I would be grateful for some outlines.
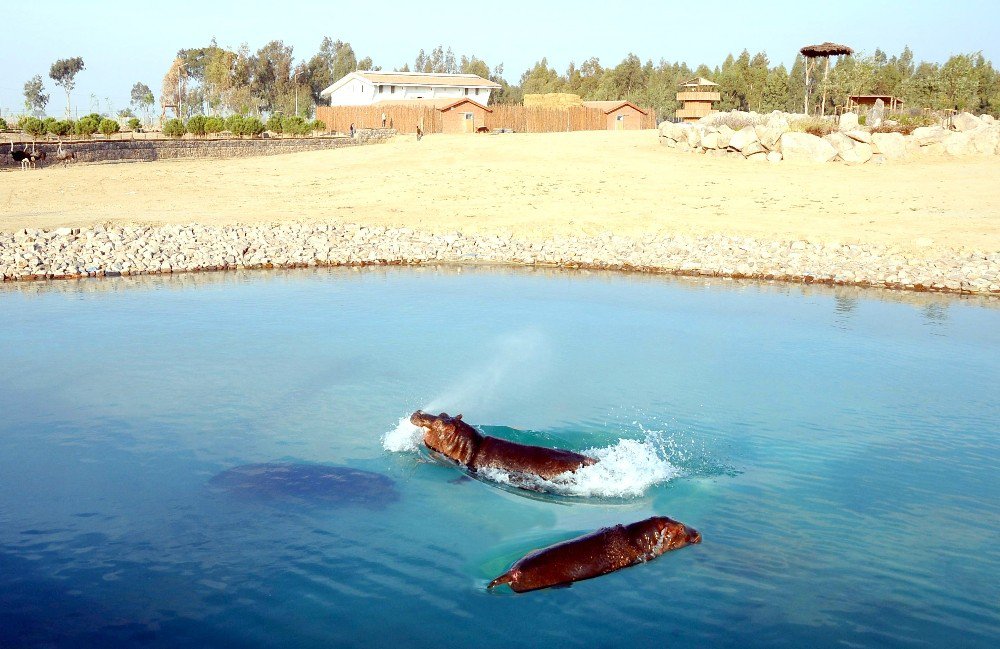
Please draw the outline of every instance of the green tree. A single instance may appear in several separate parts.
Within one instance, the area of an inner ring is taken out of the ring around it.
[[[144,83],[138,82],[133,85],[131,92],[131,103],[137,110],[141,110],[148,120],[150,110],[155,102],[155,98],[150,88]]]
[[[120,126],[118,122],[114,120],[105,118],[99,124],[99,129],[101,133],[107,137],[109,137],[113,134],[119,132]]]
[[[787,110],[790,98],[789,85],[789,75],[783,64],[776,67],[768,72],[761,99],[761,103],[760,112],[783,111]]]
[[[175,138],[179,138],[183,136],[186,130],[184,121],[178,118],[173,118],[168,120],[164,123],[162,131],[164,136]]]
[[[216,134],[226,130],[225,124],[225,120],[217,116],[213,116],[206,119],[205,126],[206,133],[211,134]]]
[[[522,75],[520,82],[521,89],[523,94],[540,94],[562,92],[564,84],[563,81],[555,70],[549,67],[547,59],[543,58]]]
[[[23,131],[34,138],[37,138],[45,134],[46,130],[46,126],[42,120],[35,117],[28,117],[23,120],[21,127]]]
[[[975,76],[972,55],[963,54],[951,56],[941,67],[939,73],[939,107],[960,110],[966,110],[978,108],[978,84]]]
[[[44,93],[44,86],[40,75],[36,75],[24,84],[25,109],[29,112],[44,114],[45,108],[50,98],[49,95]]]
[[[187,132],[200,137],[204,136],[206,133],[206,122],[207,118],[203,115],[199,114],[189,118],[186,124],[186,128]]]
[[[70,120],[58,120],[49,126],[48,127],[48,131],[54,135],[61,138],[70,134],[74,129],[74,123]]]
[[[49,76],[57,86],[61,86],[66,93],[67,103],[66,114],[68,118],[71,114],[71,104],[70,99],[72,90],[75,88],[75,79],[77,74],[85,69],[84,60],[80,57],[65,59],[61,59],[54,62],[50,68]]]
[[[128,128],[133,132],[141,132],[141,121],[137,117],[133,117],[128,119]]]
[[[98,131],[100,122],[89,116],[87,116],[77,121],[74,126],[75,134],[85,137],[89,137]]]

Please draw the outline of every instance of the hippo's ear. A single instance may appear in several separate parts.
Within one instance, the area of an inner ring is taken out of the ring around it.
[[[460,420],[462,419],[462,414],[459,414],[455,416],[455,419]]]

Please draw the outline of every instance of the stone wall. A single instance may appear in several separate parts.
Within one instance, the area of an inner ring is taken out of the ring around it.
[[[365,129],[357,132],[354,138],[347,136],[334,136],[291,138],[204,139],[198,138],[129,140],[125,139],[76,141],[63,142],[62,148],[75,154],[75,159],[67,164],[139,161],[150,161],[183,158],[210,158],[214,159],[264,156],[306,151],[321,150],[383,142],[397,133],[390,129]],[[46,153],[46,160],[38,163],[38,168],[60,163],[56,158],[58,143],[47,141],[35,143],[35,149]],[[0,167],[18,167],[9,154],[9,148],[0,158]],[[25,146],[30,150],[31,142],[15,144],[17,150]]]
[[[1000,253],[965,250],[938,250],[920,255],[874,244],[811,243],[804,241],[771,241],[718,235],[699,237],[649,235],[640,240],[608,234],[591,237],[559,236],[540,241],[522,241],[507,235],[434,234],[405,228],[369,227],[349,224],[295,223],[219,226],[185,225],[115,227],[98,225],[91,229],[21,230],[0,234],[0,275],[7,281],[169,273],[211,270],[390,264],[485,263],[619,270],[856,285],[921,290],[1000,295]]]

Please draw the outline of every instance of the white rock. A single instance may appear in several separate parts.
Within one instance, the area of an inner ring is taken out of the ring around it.
[[[776,151],[770,151],[767,155],[767,161],[773,163],[780,162],[783,158],[782,152]]]
[[[873,156],[873,147],[869,144],[862,142],[857,142],[850,150],[841,153],[841,158],[847,165],[859,165],[867,163]]]
[[[995,154],[1000,146],[1000,127],[996,126],[985,126],[968,132],[972,140],[976,152],[983,155],[991,155]]]
[[[730,146],[731,139],[736,132],[728,126],[724,124],[718,127],[718,142],[719,148],[725,148]]]
[[[858,129],[846,131],[844,134],[856,141],[871,144],[872,140],[872,136],[870,132]]]
[[[836,157],[837,151],[830,143],[817,136],[808,133],[788,132],[783,134],[779,141],[780,150],[784,160],[795,161],[830,162]]]
[[[951,123],[952,127],[955,131],[962,132],[973,130],[983,125],[983,122],[973,114],[967,112],[963,112],[952,117]]]
[[[943,143],[947,154],[958,157],[972,155],[976,151],[971,134],[967,132],[956,132],[948,135],[945,139]]]
[[[717,131],[715,132],[709,132],[702,136],[701,143],[701,147],[708,149],[719,149],[719,135]]]
[[[731,138],[729,144],[730,147],[742,152],[745,147],[752,143],[759,143],[755,128],[752,126],[746,126],[735,133]]]
[[[934,143],[942,142],[948,134],[948,131],[939,126],[930,126],[928,127],[919,127],[913,130],[911,137],[921,146],[927,146]]]
[[[888,160],[896,160],[903,159],[906,154],[906,144],[904,136],[900,133],[876,133],[872,134],[872,145],[875,153],[880,154]]]
[[[841,131],[848,131],[857,129],[859,125],[859,117],[856,113],[848,112],[841,115],[839,119],[839,127]]]

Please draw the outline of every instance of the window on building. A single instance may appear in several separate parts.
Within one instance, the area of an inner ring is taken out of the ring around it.
[[[465,88],[464,91],[464,95],[467,96],[469,95],[469,88]]]
[[[470,120],[474,119],[474,114],[472,113],[464,113],[464,119],[466,120]]]
[[[394,86],[390,86],[390,94],[395,94],[395,86],[393,85]]]
[[[379,84],[378,89],[379,94],[383,94],[384,92],[384,86],[380,85]]]

